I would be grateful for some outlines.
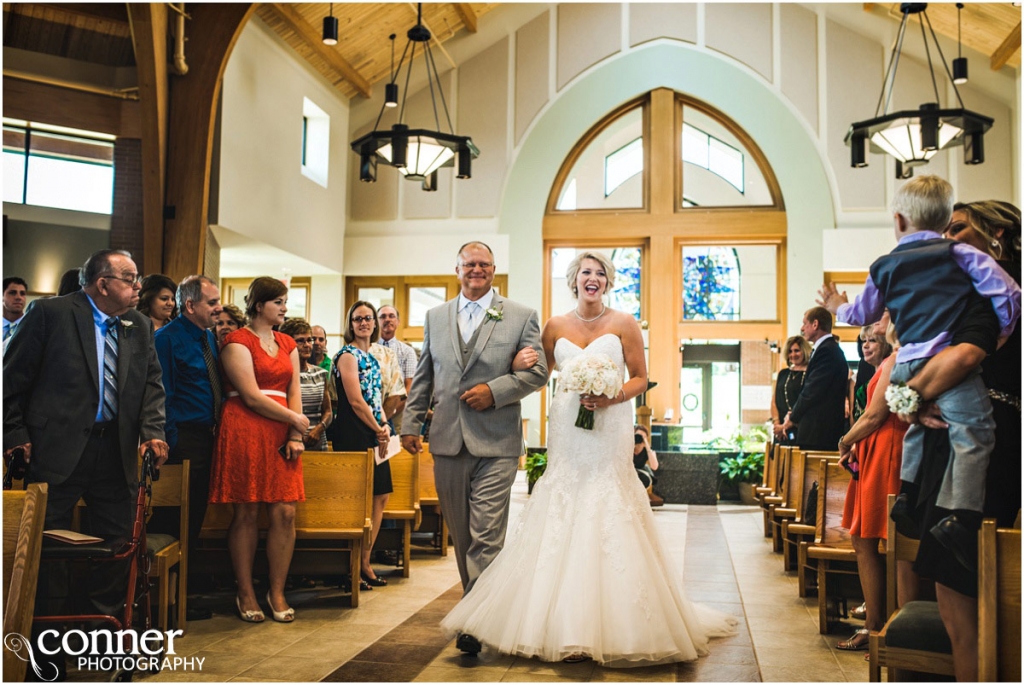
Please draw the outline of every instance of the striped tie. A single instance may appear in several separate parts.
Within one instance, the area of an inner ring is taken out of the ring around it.
[[[114,420],[118,413],[117,360],[118,353],[117,318],[111,317],[106,320],[107,332],[105,338],[103,361],[103,401],[102,418],[104,422]]]
[[[203,355],[210,383],[214,401],[213,407],[214,413],[214,423],[218,423],[221,405],[222,393],[221,381],[219,371],[210,346],[206,332],[204,331],[201,341],[203,350]]]

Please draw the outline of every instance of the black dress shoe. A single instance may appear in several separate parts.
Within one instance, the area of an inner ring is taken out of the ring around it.
[[[480,652],[482,647],[479,641],[471,635],[467,634],[459,634],[456,641],[456,648],[468,655],[472,655],[474,656]]]
[[[212,618],[212,611],[207,608],[187,606],[186,609],[186,621],[190,622],[197,621],[208,620]]]
[[[959,520],[956,515],[951,515],[942,519],[934,526],[929,531],[954,557],[964,567],[973,571],[977,569],[977,552],[974,543],[976,539],[977,531],[972,531]]]
[[[913,514],[913,507],[911,503],[909,495],[905,493],[902,493],[897,496],[890,514],[890,518],[895,522],[898,532],[903,535],[915,539],[920,539],[920,531],[918,523]]]

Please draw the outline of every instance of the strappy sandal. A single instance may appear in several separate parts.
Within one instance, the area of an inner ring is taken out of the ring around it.
[[[360,572],[360,576],[362,581],[368,585],[374,587],[384,587],[388,585],[387,580],[379,577],[372,577],[364,572]]]
[[[842,641],[836,644],[836,649],[847,651],[860,651],[869,649],[869,640],[870,630],[863,628],[855,631],[849,639]],[[863,635],[863,642],[857,639]]]
[[[849,611],[849,616],[854,619],[859,620],[865,620],[866,616],[866,603]]]

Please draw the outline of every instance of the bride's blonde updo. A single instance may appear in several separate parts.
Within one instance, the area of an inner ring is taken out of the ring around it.
[[[610,259],[602,253],[588,250],[580,253],[576,256],[567,268],[566,276],[568,287],[572,292],[574,297],[578,299],[578,288],[576,284],[576,280],[583,260],[590,259],[599,263],[605,272],[607,280],[607,285],[604,292],[607,293],[613,288],[615,276],[615,268]]]

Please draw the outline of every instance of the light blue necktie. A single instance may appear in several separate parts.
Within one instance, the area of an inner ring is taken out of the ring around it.
[[[104,422],[114,420],[118,414],[117,360],[118,353],[117,318],[111,317],[106,320],[107,332],[105,338],[103,361],[103,373],[104,377],[103,392],[103,403],[102,418]]]
[[[468,344],[477,326],[477,314],[480,308],[479,304],[475,302],[469,302],[463,309],[464,319],[460,324],[463,341]]]

